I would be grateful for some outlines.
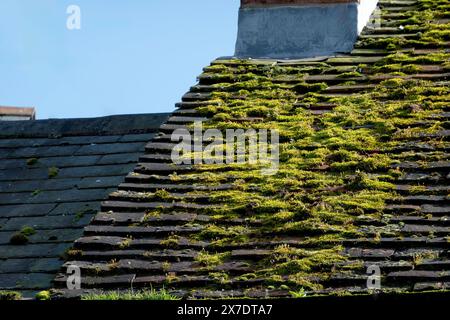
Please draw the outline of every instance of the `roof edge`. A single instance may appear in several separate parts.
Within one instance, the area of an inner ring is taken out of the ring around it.
[[[16,121],[0,122],[0,138],[49,138],[67,136],[112,135],[118,135],[138,133],[148,133],[157,132],[162,123],[167,120],[171,113],[156,113],[154,114],[143,114],[119,115],[91,118],[53,119],[26,121]]]

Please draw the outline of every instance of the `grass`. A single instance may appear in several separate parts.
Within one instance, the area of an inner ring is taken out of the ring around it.
[[[150,290],[134,291],[127,291],[123,292],[117,291],[106,292],[95,294],[90,294],[82,296],[82,300],[92,300],[96,301],[101,300],[145,300],[180,300],[180,298],[173,295],[164,289],[159,290],[151,289]]]

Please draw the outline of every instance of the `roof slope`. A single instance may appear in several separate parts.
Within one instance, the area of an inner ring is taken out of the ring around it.
[[[74,245],[76,249],[67,264],[82,266],[82,285],[84,289],[122,289],[154,286],[169,288],[191,297],[219,297],[228,296],[271,297],[292,296],[293,292],[322,293],[367,292],[367,267],[375,264],[382,268],[382,289],[406,291],[448,288],[450,275],[449,260],[449,144],[448,140],[449,92],[449,29],[450,7],[448,1],[402,1],[380,2],[381,13],[374,16],[382,26],[365,29],[352,53],[347,56],[296,61],[216,60],[199,78],[199,84],[183,97],[177,111],[161,129],[161,134],[146,146],[146,152],[136,168],[102,206],[102,210]],[[171,164],[170,153],[174,145],[170,140],[170,133],[176,128],[189,128],[194,119],[208,117],[211,128],[258,128],[279,129],[281,142],[280,171],[272,177],[262,176],[258,166],[215,165],[175,166]],[[65,276],[63,272],[56,280],[57,286],[64,288]]]
[[[49,289],[52,280],[64,261],[59,258],[82,233],[83,229],[100,207],[100,202],[122,182],[124,177],[135,165],[139,156],[143,151],[145,143],[154,136],[156,130],[165,119],[167,115],[137,115],[135,116],[120,116],[90,119],[52,120],[0,122],[0,290],[22,290],[27,295],[36,290]]]

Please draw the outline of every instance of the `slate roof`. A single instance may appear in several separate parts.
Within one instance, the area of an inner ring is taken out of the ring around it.
[[[75,240],[82,235],[83,227],[87,225],[100,206],[100,202],[111,192],[115,190],[126,174],[133,169],[139,157],[143,152],[146,142],[154,136],[157,129],[168,116],[164,114],[146,115],[129,115],[87,119],[74,119],[0,122],[0,290],[10,290],[23,291],[25,295],[51,287],[51,282],[63,263],[62,256]],[[23,237],[11,241],[12,237],[22,230],[28,237],[28,242],[19,244]]]
[[[94,290],[164,287],[186,297],[288,297],[304,294],[342,294],[367,292],[367,268],[373,265],[381,267],[383,290],[401,292],[448,289],[450,285],[449,250],[449,109],[449,29],[450,7],[448,1],[400,0],[378,3],[382,11],[372,16],[382,25],[366,27],[351,54],[337,57],[282,61],[218,59],[206,68],[199,81],[184,97],[177,110],[148,145],[136,168],[109,197],[82,236],[76,242],[66,265],[76,264],[82,268],[82,294]],[[169,159],[173,144],[169,135],[177,128],[192,130],[192,121],[207,118],[212,127],[278,128],[281,140],[280,171],[273,177],[261,176],[258,166],[174,166]],[[57,288],[65,289],[65,266],[54,283]]]

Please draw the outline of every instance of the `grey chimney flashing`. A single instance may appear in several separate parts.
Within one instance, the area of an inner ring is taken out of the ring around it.
[[[259,6],[241,7],[239,14],[239,25],[235,56],[239,58],[261,58],[284,59],[294,59],[321,56],[329,56],[341,53],[347,53],[351,51],[360,33],[376,6],[377,0],[361,0],[360,2],[348,3],[333,3],[292,5],[268,6]]]

